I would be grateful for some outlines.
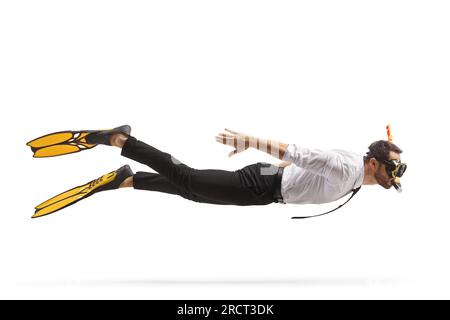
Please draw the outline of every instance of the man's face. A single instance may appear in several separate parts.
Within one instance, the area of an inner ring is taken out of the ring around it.
[[[391,188],[395,178],[389,177],[386,171],[385,164],[381,163],[377,163],[379,164],[378,168],[375,172],[374,176],[379,185],[380,185],[386,189],[390,189]],[[389,160],[395,159],[397,160],[401,159],[399,154],[392,151],[390,153]]]

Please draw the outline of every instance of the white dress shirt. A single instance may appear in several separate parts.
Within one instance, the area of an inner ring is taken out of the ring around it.
[[[355,153],[343,150],[337,149],[323,151],[318,149],[312,149],[301,147],[295,144],[289,144],[285,154],[283,160],[292,162],[292,164],[285,167],[283,173],[281,185],[281,194],[285,203],[304,204],[315,204],[331,202],[339,199],[351,192],[355,188],[361,186],[364,178],[364,165],[363,156]]]

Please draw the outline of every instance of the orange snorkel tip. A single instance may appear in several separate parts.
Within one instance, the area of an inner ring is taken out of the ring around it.
[[[388,124],[386,127],[387,134],[388,138],[388,142],[391,143],[393,143],[393,139],[391,131],[391,124]]]

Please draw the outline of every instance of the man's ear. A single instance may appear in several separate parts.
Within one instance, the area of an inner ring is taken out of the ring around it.
[[[378,165],[379,165],[377,160],[375,158],[371,158],[369,162],[370,163],[370,167],[375,171],[377,169]]]

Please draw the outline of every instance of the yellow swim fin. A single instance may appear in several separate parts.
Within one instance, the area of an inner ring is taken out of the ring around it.
[[[27,146],[31,147],[35,158],[51,157],[69,154],[91,149],[100,144],[107,144],[110,134],[115,133],[122,133],[129,135],[131,131],[131,126],[126,125],[112,129],[106,130],[95,130],[73,131],[62,131],[49,134],[43,136],[35,139],[27,143]]]
[[[85,138],[90,132],[66,131],[62,131],[46,135],[33,140],[27,143],[27,146],[31,147],[31,148],[34,153],[33,157],[39,158],[44,157],[50,157],[68,154],[90,149],[96,146],[96,144],[88,144]]]
[[[115,189],[119,188],[120,184],[127,178],[133,175],[131,168],[127,165],[104,175],[83,185],[71,189],[55,196],[35,207],[36,210],[32,218],[43,217],[41,216],[47,215],[62,209],[88,197],[95,193],[102,191]]]

